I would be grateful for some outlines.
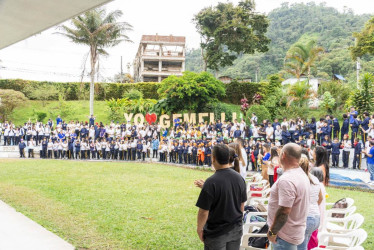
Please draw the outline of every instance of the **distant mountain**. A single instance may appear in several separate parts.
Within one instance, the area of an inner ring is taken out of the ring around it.
[[[283,69],[284,58],[289,48],[295,43],[299,41],[305,41],[309,39],[316,39],[319,45],[325,49],[325,53],[312,72],[315,77],[331,78],[333,74],[338,74],[343,75],[346,79],[355,80],[355,75],[356,63],[351,59],[348,47],[354,45],[354,39],[351,33],[360,31],[364,26],[365,22],[370,19],[370,15],[355,15],[351,9],[346,9],[343,13],[332,7],[326,7],[325,3],[317,4],[312,2],[307,4],[301,3],[294,4],[284,3],[278,8],[270,12],[268,16],[270,23],[267,34],[272,41],[269,47],[269,51],[265,53],[252,55],[242,55],[235,61],[233,65],[220,70],[219,75],[227,75],[236,78],[251,78],[255,80],[257,70],[258,80],[266,78],[267,75],[279,72]],[[196,71],[200,71],[202,63],[200,56],[200,49],[192,49],[187,52],[186,57],[186,70]],[[362,70],[367,71],[374,72],[374,57],[365,56],[361,62]]]

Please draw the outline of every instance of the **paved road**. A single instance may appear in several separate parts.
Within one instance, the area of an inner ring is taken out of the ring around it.
[[[0,249],[9,250],[73,250],[74,246],[65,241],[35,222],[18,212],[16,210],[0,200]]]

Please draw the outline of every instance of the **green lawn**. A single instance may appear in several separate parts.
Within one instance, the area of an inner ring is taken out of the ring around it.
[[[0,176],[0,199],[4,201],[80,249],[201,249],[202,245],[195,234],[197,209],[195,203],[200,190],[194,187],[193,180],[199,178],[206,178],[213,173],[156,164],[144,164],[113,162],[88,162],[45,160],[4,160],[0,160],[1,167]],[[328,192],[330,196],[329,201],[334,201],[342,197],[354,197],[358,211],[365,216],[364,228],[370,235],[364,247],[367,249],[374,244],[374,221],[372,205],[374,194],[362,192],[329,188]]]
[[[43,106],[41,101],[27,101],[23,106],[19,107],[12,112],[11,119],[15,125],[20,125],[26,122],[30,117],[34,122],[36,118],[35,112],[44,112],[48,115],[44,121],[45,123],[50,117],[54,122],[58,114],[60,114],[62,118],[68,121],[73,120],[88,121],[89,109],[89,101],[68,101],[66,102],[69,108],[66,111],[66,116],[61,113],[62,108],[59,107],[59,101],[49,101]],[[97,121],[101,121],[105,123],[109,122],[108,116],[108,112],[107,107],[105,101],[95,101],[94,106],[94,110]]]

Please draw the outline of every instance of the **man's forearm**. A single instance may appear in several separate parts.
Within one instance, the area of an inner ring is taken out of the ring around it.
[[[203,229],[204,225],[205,225],[208,218],[209,212],[210,211],[206,210],[199,208],[197,219],[197,229],[198,231]]]
[[[275,217],[274,222],[271,228],[271,230],[273,234],[277,234],[286,223],[287,222],[290,209],[291,208],[280,207],[277,211]]]

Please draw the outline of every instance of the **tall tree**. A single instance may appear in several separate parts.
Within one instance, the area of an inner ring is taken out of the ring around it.
[[[364,28],[361,32],[355,33],[353,33],[353,35],[356,39],[356,44],[354,47],[350,47],[352,57],[355,59],[362,56],[366,54],[369,54],[374,55],[374,17],[373,17],[366,23]]]
[[[90,87],[90,114],[93,115],[94,89],[95,74],[98,72],[96,68],[98,61],[100,55],[104,56],[108,55],[106,48],[113,47],[123,41],[128,42],[132,42],[126,34],[127,31],[132,30],[132,26],[126,22],[118,22],[118,19],[123,15],[122,11],[118,10],[106,13],[105,9],[96,9],[88,11],[83,14],[72,19],[72,27],[63,24],[60,28],[64,32],[58,32],[61,34],[71,39],[74,43],[87,45],[90,49],[90,59],[91,69],[90,76],[91,80]]]
[[[196,26],[197,30],[201,36],[201,51],[204,64],[202,69],[205,71],[209,68],[217,71],[221,67],[232,65],[237,56],[242,53],[253,54],[257,51],[260,52],[267,52],[270,39],[265,36],[269,22],[265,15],[254,13],[255,5],[253,0],[243,0],[236,7],[231,3],[220,3],[214,7],[209,7],[202,9],[199,13],[194,16],[193,20]]]
[[[316,61],[324,50],[322,47],[318,47],[315,40],[311,40],[305,44],[297,43],[290,48],[286,55],[285,62],[285,70],[289,73],[293,75],[298,79],[304,74],[307,74],[308,79],[310,79],[311,73],[311,69],[314,65]]]

